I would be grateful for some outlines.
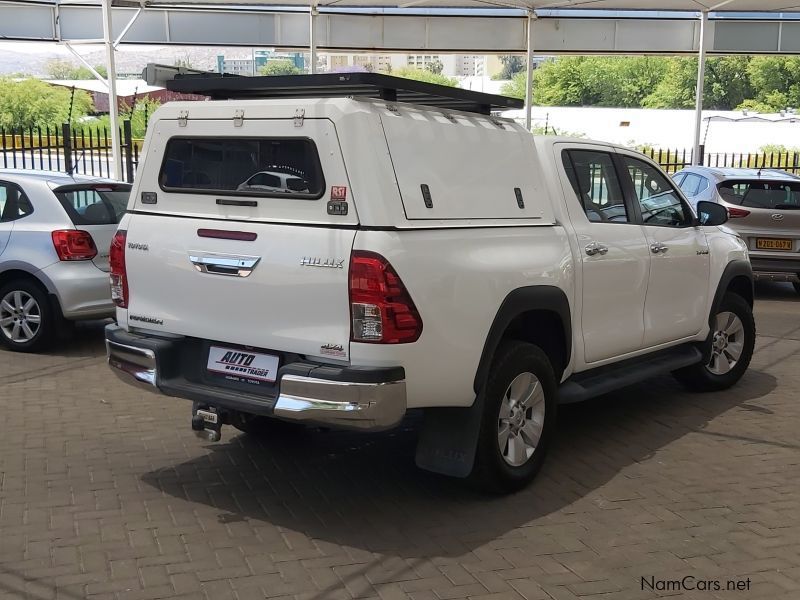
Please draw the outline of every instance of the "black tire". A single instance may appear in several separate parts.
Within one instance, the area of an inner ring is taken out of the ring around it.
[[[61,316],[55,314],[47,294],[35,282],[24,279],[19,279],[7,283],[0,288],[0,303],[14,292],[19,292],[26,298],[31,298],[36,304],[35,310],[32,309],[31,315],[37,315],[40,320],[33,336],[24,341],[15,340],[11,337],[14,332],[12,323],[10,331],[8,325],[4,326],[0,322],[0,344],[12,351],[23,352],[40,352],[50,346],[53,340],[57,320]],[[0,312],[0,319],[8,315],[4,307]],[[34,323],[32,322],[27,326],[32,327]]]
[[[534,479],[542,465],[555,430],[557,399],[557,383],[550,360],[540,348],[532,344],[516,341],[508,341],[501,344],[496,353],[483,392],[483,413],[474,467],[470,477],[474,483],[489,491],[507,493],[521,489]],[[540,438],[532,453],[522,465],[513,466],[502,456],[510,448],[500,448],[499,432],[501,404],[506,401],[506,394],[516,377],[526,372],[531,373],[539,380],[544,397],[543,401],[544,409]]]
[[[731,370],[723,374],[715,374],[710,369],[712,362],[705,364],[697,364],[673,372],[673,376],[684,386],[693,391],[706,392],[723,390],[731,387],[739,381],[749,366],[752,356],[755,342],[756,332],[752,309],[746,300],[737,294],[729,293],[723,297],[716,314],[731,312],[739,318],[743,326],[743,347],[740,357]],[[715,332],[710,333],[708,344],[713,345]],[[715,314],[712,324],[716,318]]]

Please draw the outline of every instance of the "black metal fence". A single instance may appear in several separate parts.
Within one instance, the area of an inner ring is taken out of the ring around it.
[[[120,129],[120,147],[122,162],[122,173],[114,175],[112,145],[110,131],[105,127],[77,126],[66,124],[50,127],[40,127],[12,131],[0,130],[0,164],[2,168],[35,169],[113,178],[132,182],[139,159],[139,142],[132,138],[130,121],[125,120]]]
[[[800,152],[789,151],[783,152],[741,153],[706,153],[702,150],[702,165],[710,167],[733,168],[759,168],[783,170],[793,174],[800,175]],[[694,150],[674,150],[649,148],[642,152],[660,164],[666,172],[671,174],[692,165]]]
[[[57,171],[101,177],[112,177],[113,165],[109,128],[64,124],[58,126],[11,131],[0,130],[0,165],[5,168],[35,169]],[[777,169],[800,175],[800,152],[744,153],[707,153],[701,149],[703,165],[715,167],[758,168]],[[132,183],[138,165],[141,140],[134,140],[131,134],[131,124],[129,120],[124,120],[120,129],[120,146],[122,161],[122,172],[115,177]],[[643,151],[660,165],[666,172],[672,174],[692,164],[694,151],[649,148]]]

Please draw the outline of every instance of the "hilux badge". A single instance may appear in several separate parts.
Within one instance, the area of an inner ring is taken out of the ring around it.
[[[301,258],[300,264],[301,266],[320,267],[344,269],[344,259],[326,258],[311,257],[305,256]]]

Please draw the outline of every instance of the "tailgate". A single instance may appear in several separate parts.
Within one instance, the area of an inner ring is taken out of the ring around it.
[[[128,326],[189,336],[217,342],[305,355],[346,360],[349,356],[350,322],[348,288],[348,267],[355,229],[249,222],[223,222],[216,220],[138,214],[132,215],[128,225],[126,259],[129,293]],[[219,235],[246,239],[224,239]]]
[[[226,344],[248,346],[272,351],[346,360],[349,354],[350,324],[347,274],[350,254],[358,221],[335,128],[329,119],[306,118],[299,123],[293,118],[259,119],[234,119],[236,104],[219,103],[220,111],[229,111],[230,119],[155,119],[149,132],[127,230],[126,262],[129,288],[128,326],[185,335]]]

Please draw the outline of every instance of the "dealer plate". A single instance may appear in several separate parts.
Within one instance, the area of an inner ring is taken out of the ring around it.
[[[280,359],[273,355],[215,346],[210,346],[207,364],[207,370],[212,373],[224,375],[235,381],[250,382],[275,382]]]
[[[756,238],[756,250],[782,250],[786,252],[791,252],[794,248],[794,240],[781,240],[770,238]]]

